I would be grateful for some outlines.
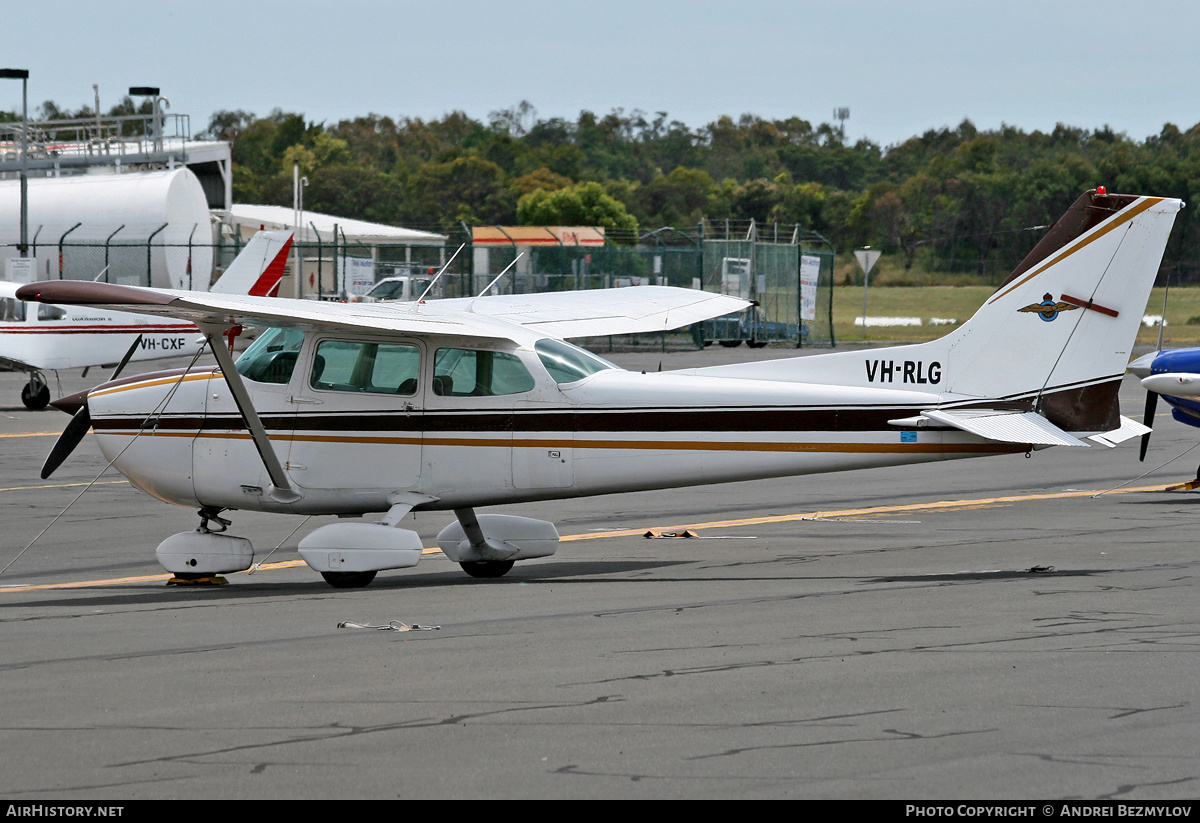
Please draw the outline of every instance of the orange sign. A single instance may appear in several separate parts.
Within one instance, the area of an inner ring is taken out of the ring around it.
[[[472,230],[472,244],[486,246],[499,245],[510,246],[514,245],[527,246],[603,246],[605,242],[605,227],[561,226],[474,226]]]

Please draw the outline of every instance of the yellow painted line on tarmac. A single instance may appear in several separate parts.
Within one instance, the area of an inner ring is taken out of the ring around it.
[[[48,431],[44,432],[7,433],[0,434],[0,439],[7,438],[34,437],[53,436],[57,436],[61,435],[62,431]]]
[[[673,531],[733,528],[757,525],[803,521],[818,521],[828,519],[919,512],[947,512],[964,509],[1048,500],[1091,497],[1098,494],[1122,494],[1164,491],[1164,485],[1154,485],[1112,490],[1076,490],[1053,493],[1001,496],[997,497],[869,507],[839,510],[819,511],[692,523],[679,525],[648,527],[654,530]],[[134,583],[165,581],[173,577],[169,572],[160,574],[51,584],[7,586],[0,583],[0,593],[60,590],[110,586]],[[642,536],[649,528],[645,526],[637,528],[559,536],[562,542],[633,536]],[[257,568],[261,571],[294,568],[306,565],[302,560],[289,560],[263,564]],[[438,548],[424,548],[423,555],[441,553]]]
[[[62,590],[116,585],[128,583],[164,581],[172,577],[170,573],[99,580],[81,581],[66,583],[7,586],[0,585],[0,593],[15,592],[25,592],[45,590]]]
[[[1108,490],[1077,490],[1055,493],[1003,496],[999,497],[871,507],[852,509],[808,512],[748,518],[703,522],[657,527],[650,527],[656,530],[674,531],[741,527],[765,524],[871,515],[880,515],[926,511],[947,511],[958,509],[1044,500],[1089,497],[1102,493],[1117,494],[1140,492],[1163,491],[1163,485]],[[560,537],[561,542],[627,536],[639,536],[645,533],[646,527],[564,536]]]
[[[175,576],[171,573],[165,572],[156,574],[63,583],[19,585],[8,586],[0,583],[0,594],[16,592],[27,592],[49,590],[64,590],[122,585],[134,583],[165,582]],[[307,567],[304,561],[298,559],[265,563],[258,566],[257,571],[266,571],[302,567]],[[422,554],[440,554],[440,548],[425,548]],[[248,571],[227,574],[249,575]]]
[[[91,482],[81,482],[58,484],[32,485],[0,488],[0,492],[5,492],[31,490],[63,488],[68,488],[92,485],[91,486],[121,484],[129,484],[127,479]]]

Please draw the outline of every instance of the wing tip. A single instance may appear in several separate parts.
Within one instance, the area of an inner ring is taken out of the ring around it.
[[[71,305],[168,305],[174,298],[170,295],[160,293],[153,290],[124,285],[83,281],[60,280],[56,281],[41,281],[25,285],[17,289],[16,295],[19,300],[47,303]]]

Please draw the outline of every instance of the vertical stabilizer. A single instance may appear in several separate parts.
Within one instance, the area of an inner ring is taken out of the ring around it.
[[[1183,204],[1175,199],[1085,193],[966,324],[947,338],[947,390],[958,394],[1031,401],[1050,421],[1069,431],[1104,431],[1119,425],[1116,397],[1176,214]]]
[[[293,237],[292,231],[279,230],[275,231],[261,231],[256,234],[211,288],[212,293],[269,296],[277,286],[284,272]]]
[[[947,405],[976,401],[1005,401],[1038,413],[1068,432],[1105,432],[1120,426],[1116,395],[1177,213],[1183,201],[1168,198],[1107,194],[1100,190],[1084,193],[968,322],[939,340],[918,344],[697,369],[694,374],[848,386],[916,390],[939,395]]]

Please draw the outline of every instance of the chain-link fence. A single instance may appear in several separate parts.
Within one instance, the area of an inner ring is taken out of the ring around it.
[[[728,294],[756,302],[756,306],[737,315],[710,321],[674,335],[675,339],[657,338],[662,346],[672,343],[701,346],[716,341],[724,345],[781,343],[799,346],[833,347],[832,307],[834,254],[832,246],[820,236],[789,226],[782,236],[776,227],[769,235],[750,230],[736,240],[729,236],[710,238],[698,231],[696,239],[677,231],[686,245],[619,245],[611,243],[595,248],[567,246],[532,248],[516,245],[479,248],[473,256],[472,284],[475,294],[487,286],[491,278],[514,262],[512,269],[497,286],[501,294],[645,285],[667,285]]]
[[[125,285],[206,290],[213,272],[214,254],[219,248],[212,245],[210,232],[205,226],[203,231],[194,231],[191,235],[200,237],[206,242],[168,243],[157,240],[153,231],[148,237],[134,240],[111,238],[105,241],[71,241],[69,231],[55,241],[41,242],[35,237],[29,245],[28,256],[34,260],[35,278],[39,280],[59,279],[100,281]],[[0,258],[17,256],[16,245],[0,246]]]
[[[834,345],[832,325],[832,286],[834,255],[828,244],[762,242],[752,239],[705,239],[703,289],[739,296],[755,302],[756,306],[737,318],[722,318],[709,322],[704,329],[705,339],[735,346],[744,340],[752,346],[789,342],[798,346],[830,346]]]
[[[446,269],[429,295],[434,298],[472,296],[485,292],[505,294],[620,287],[634,285],[666,285],[728,294],[754,301],[756,305],[744,312],[667,335],[624,341],[643,345],[702,346],[715,341],[728,345],[777,343],[804,346],[832,346],[832,250],[822,238],[795,231],[790,239],[762,241],[753,233],[739,239],[682,236],[682,244],[570,246],[472,246],[470,242],[441,245],[392,245],[349,242],[340,234],[293,246],[278,294],[328,300],[354,299],[385,278],[408,276],[421,291],[436,272]],[[224,271],[245,245],[241,237],[222,236],[221,243],[168,243],[157,240],[158,231],[138,241],[121,240],[116,234],[104,242],[71,240],[71,230],[49,242],[35,240],[29,245],[38,279],[96,280],[116,284],[204,290]],[[14,247],[0,247],[0,257],[15,256]],[[293,276],[300,260],[300,284]]]

